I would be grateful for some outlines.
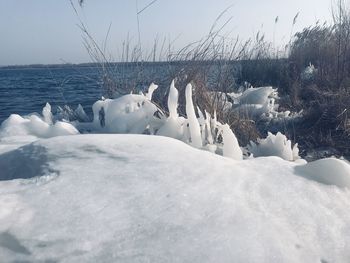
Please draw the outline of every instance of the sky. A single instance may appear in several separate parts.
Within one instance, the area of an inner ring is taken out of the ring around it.
[[[138,32],[137,11],[148,5],[153,0],[86,0],[82,9],[77,4],[78,18],[71,5],[69,0],[0,0],[0,65],[47,64],[92,62],[83,44],[82,33],[78,26],[79,18],[83,21],[90,33],[99,44],[103,44],[110,26],[107,44],[108,54],[115,60],[121,60],[122,44],[128,37],[131,44],[138,43],[139,37]],[[279,44],[286,43],[290,38],[290,34],[319,21],[330,21],[332,1],[328,0],[175,0],[158,0],[148,8],[138,15],[140,36],[143,50],[147,53],[151,48],[156,38],[160,44],[165,40],[175,50],[204,37],[209,31],[214,22],[221,12],[230,7],[219,21],[219,25],[232,18],[223,30],[232,37],[238,36],[242,39],[247,39],[254,36],[258,31],[264,32],[269,40],[275,39],[275,43]],[[294,27],[292,26],[294,17],[299,11],[299,16]],[[279,22],[275,25],[275,19],[278,15]]]

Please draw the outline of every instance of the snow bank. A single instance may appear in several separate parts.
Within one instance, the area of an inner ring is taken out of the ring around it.
[[[234,162],[226,158],[193,148],[177,140],[159,136],[131,135],[87,135],[65,136],[42,140],[0,156],[0,179],[23,178],[9,181],[0,181],[0,262],[196,262],[348,262],[350,254],[350,192],[305,179],[296,175],[305,175],[303,170],[296,172],[297,164],[273,157],[258,158]],[[32,171],[18,168],[23,163],[32,164]],[[307,172],[317,169],[318,164],[307,168]]]
[[[267,156],[276,156],[280,157],[285,160],[292,161],[296,161],[294,160],[300,159],[299,154],[298,144],[296,144],[292,147],[291,141],[286,138],[287,137],[279,132],[275,135],[269,132],[267,138],[263,139],[258,139],[258,143],[256,144],[252,142],[247,146],[248,150],[252,153],[254,157]]]
[[[346,187],[350,189],[350,165],[344,161],[334,158],[325,158],[327,159],[322,159],[312,162],[308,163],[304,165],[295,167],[297,174],[308,179],[316,181],[320,183],[331,185],[335,185],[339,187]]]
[[[79,133],[75,127],[69,123],[59,121],[54,124],[52,124],[49,113],[44,107],[44,115],[43,119],[35,114],[25,117],[24,118],[17,114],[13,114],[1,124],[0,131],[0,138],[4,137],[17,136],[30,135],[35,136],[41,138],[48,138],[56,136],[69,135],[74,135]]]

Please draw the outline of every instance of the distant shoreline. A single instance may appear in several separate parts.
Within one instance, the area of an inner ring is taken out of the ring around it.
[[[89,63],[79,63],[75,64],[75,63],[51,64],[38,64],[16,65],[10,65],[0,66],[0,70],[6,70],[27,69],[48,69],[46,68],[55,69],[59,69],[73,67],[80,67],[84,68],[91,67],[100,67],[102,64],[95,62],[91,62]],[[141,65],[181,65],[181,64],[185,65],[189,63],[194,64],[194,63],[203,64],[208,64],[223,63],[223,61],[200,60],[196,61],[188,60],[178,60],[174,61],[147,61],[125,62],[111,62],[107,64],[112,65],[133,65],[137,64]],[[233,60],[231,61],[227,61],[228,63],[237,64],[248,61],[244,60]],[[285,60],[285,58],[275,59],[278,60]],[[251,60],[252,63],[255,60]]]

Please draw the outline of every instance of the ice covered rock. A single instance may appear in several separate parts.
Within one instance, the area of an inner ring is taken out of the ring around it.
[[[146,96],[142,95],[128,94],[116,99],[99,100],[93,104],[94,124],[97,130],[110,133],[144,133],[147,128],[152,122],[154,114],[158,109]]]

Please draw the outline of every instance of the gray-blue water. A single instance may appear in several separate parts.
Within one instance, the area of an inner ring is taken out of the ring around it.
[[[70,65],[38,66],[0,67],[0,123],[13,113],[25,115],[35,112],[40,113],[46,102],[50,103],[54,112],[57,107],[67,105],[74,109],[80,103],[88,115],[91,114],[91,107],[94,102],[102,97],[105,93],[102,89],[102,79],[101,66],[96,64],[86,64],[84,65]],[[124,86],[133,87],[134,91],[145,90],[152,81],[156,83],[160,86],[154,96],[158,103],[164,99],[167,88],[174,77],[175,72],[180,72],[186,64],[182,62],[167,63],[159,62],[154,63],[117,63],[109,66],[109,72],[118,86]],[[216,69],[215,64],[210,64],[209,78],[208,83],[210,83],[210,71],[214,74]],[[206,63],[200,63],[195,67],[206,67]],[[213,83],[213,88],[218,89]],[[124,91],[129,92],[130,88]],[[211,82],[215,83],[214,78]]]
[[[75,108],[80,103],[88,112],[91,106],[97,99],[101,97],[100,79],[100,75],[96,67],[84,67],[74,66],[66,67],[38,67],[0,68],[0,123],[12,113],[16,113],[21,115],[25,115],[34,112],[41,112],[42,107],[48,102],[54,107],[59,106],[69,105]]]

